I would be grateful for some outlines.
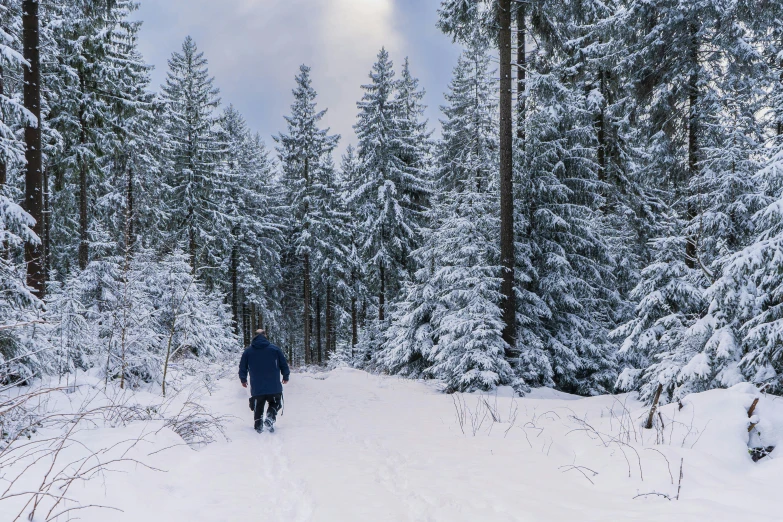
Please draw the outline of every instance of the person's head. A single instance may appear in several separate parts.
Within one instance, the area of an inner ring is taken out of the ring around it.
[[[255,331],[256,335],[265,335],[265,330],[260,328]]]

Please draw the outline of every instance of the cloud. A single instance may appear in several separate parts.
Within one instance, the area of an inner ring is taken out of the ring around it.
[[[437,105],[448,78],[454,53],[446,37],[439,34],[434,26],[438,0],[205,0],[143,0],[137,17],[144,21],[141,37],[141,47],[146,59],[156,67],[153,79],[156,88],[165,79],[166,61],[189,33],[209,61],[211,74],[215,76],[224,104],[233,103],[270,145],[272,135],[284,129],[283,115],[288,113],[295,74],[302,62],[312,67],[314,87],[319,93],[319,107],[329,109],[324,123],[343,136],[341,148],[354,140],[352,127],[356,117],[356,104],[362,93],[360,86],[367,82],[369,71],[380,48],[385,45],[398,67],[406,55],[411,54],[413,73],[423,74],[422,82],[430,93],[430,104]]]

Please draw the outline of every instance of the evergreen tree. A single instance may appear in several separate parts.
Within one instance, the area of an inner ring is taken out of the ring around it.
[[[174,165],[168,181],[168,211],[173,218],[167,230],[172,241],[185,241],[194,271],[202,266],[220,266],[219,252],[226,250],[219,244],[230,236],[226,231],[231,227],[218,204],[216,180],[220,154],[226,146],[219,141],[216,131],[216,117],[214,113],[220,102],[218,89],[214,87],[214,78],[209,75],[207,60],[197,47],[192,38],[186,37],[181,52],[175,52],[170,59],[166,82],[162,89],[163,99],[166,104],[167,131],[170,141],[168,153]],[[204,273],[210,280],[218,277],[219,269]]]
[[[291,115],[286,117],[288,132],[274,137],[279,144],[278,149],[288,190],[285,203],[289,209],[291,218],[290,248],[295,252],[301,277],[303,343],[305,363],[315,363],[318,357],[311,340],[313,311],[313,279],[318,280],[327,274],[320,270],[325,267],[322,248],[333,240],[330,230],[333,183],[330,153],[336,146],[340,136],[329,134],[329,128],[319,128],[319,123],[326,112],[316,110],[316,91],[312,88],[309,67],[302,65],[296,78],[296,87],[293,91],[294,101],[291,107]]]
[[[357,105],[359,109],[358,121],[354,126],[359,141],[358,156],[361,163],[361,179],[356,189],[349,197],[349,204],[354,208],[360,223],[360,242],[365,264],[378,274],[372,287],[378,298],[378,320],[384,322],[387,297],[396,293],[399,283],[407,277],[412,269],[409,258],[419,241],[419,227],[423,222],[422,203],[429,190],[427,180],[416,163],[424,155],[414,154],[402,130],[423,129],[417,117],[421,110],[416,101],[415,86],[409,76],[402,81],[409,86],[408,93],[401,97],[396,91],[400,83],[394,81],[393,65],[385,48],[381,50],[370,74],[371,83],[363,86],[365,93]]]

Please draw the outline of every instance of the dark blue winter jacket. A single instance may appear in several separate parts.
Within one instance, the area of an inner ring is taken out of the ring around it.
[[[282,350],[268,341],[264,335],[257,335],[253,340],[250,346],[244,351],[240,361],[239,370],[239,378],[243,384],[247,382],[248,372],[250,373],[251,396],[269,395],[282,393],[281,374],[284,380],[289,380],[290,370],[285,356]]]

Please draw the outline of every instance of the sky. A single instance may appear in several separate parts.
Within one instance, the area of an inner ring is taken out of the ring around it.
[[[192,36],[209,62],[209,68],[220,91],[223,105],[233,104],[245,117],[252,130],[260,132],[268,147],[274,146],[271,136],[285,130],[284,115],[289,114],[295,75],[302,62],[312,68],[313,87],[318,91],[318,108],[328,110],[323,122],[342,138],[339,150],[356,141],[352,127],[356,120],[356,104],[362,93],[360,86],[369,82],[368,74],[379,50],[383,45],[388,50],[398,72],[405,56],[409,56],[412,73],[420,79],[420,85],[426,90],[427,118],[437,135],[439,109],[460,49],[436,28],[439,0],[142,0],[137,18],[144,21],[140,37],[140,48],[148,63],[156,67],[152,75],[153,85],[157,90],[165,79],[168,59],[173,51],[179,50],[186,35]]]

